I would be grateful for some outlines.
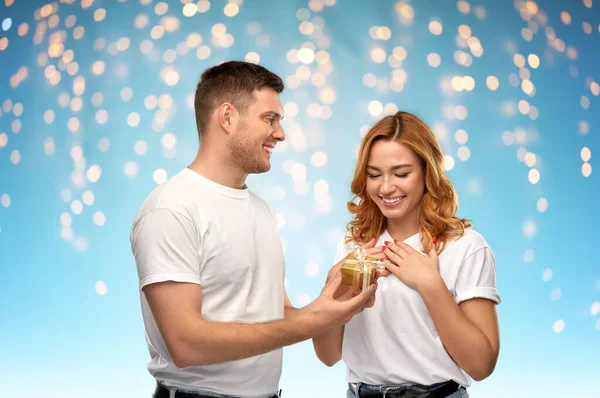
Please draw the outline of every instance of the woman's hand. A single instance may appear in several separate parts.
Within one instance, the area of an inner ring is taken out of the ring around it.
[[[439,270],[439,262],[436,245],[434,244],[428,255],[424,255],[419,252],[406,243],[394,241],[396,242],[386,242],[387,247],[383,252],[387,258],[384,262],[386,269],[400,279],[406,285],[415,290],[420,291],[423,287],[438,283],[441,277]]]

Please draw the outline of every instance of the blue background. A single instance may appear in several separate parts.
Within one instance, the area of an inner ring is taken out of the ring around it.
[[[4,397],[150,397],[154,382],[144,367],[149,358],[144,339],[135,266],[129,245],[129,226],[143,199],[161,180],[154,170],[163,169],[170,177],[191,162],[197,150],[197,137],[191,101],[200,73],[209,66],[230,59],[245,59],[250,52],[259,53],[261,64],[281,75],[287,86],[281,97],[285,110],[286,144],[277,146],[270,173],[248,178],[249,187],[269,201],[277,214],[286,251],[287,291],[295,305],[304,305],[318,296],[349,216],[346,207],[361,132],[395,107],[417,114],[433,127],[448,158],[448,173],[460,196],[460,216],[471,219],[496,253],[498,287],[504,301],[498,308],[501,325],[501,353],[494,375],[470,388],[471,397],[600,397],[595,379],[600,372],[600,268],[596,253],[599,181],[593,169],[598,148],[600,57],[600,4],[590,1],[425,1],[236,1],[237,15],[225,15],[226,1],[212,0],[209,10],[185,17],[185,1],[85,0],[46,3],[35,0],[2,0],[0,7],[0,362]],[[318,362],[308,341],[285,349],[282,382],[285,397],[345,396],[345,366],[341,363],[330,369]],[[198,58],[196,44],[185,39],[197,32],[211,52],[207,59]],[[475,38],[465,47],[458,38],[460,25],[467,25],[484,50],[479,54]],[[162,115],[148,97],[171,96]],[[178,26],[153,39],[151,28],[175,22]],[[475,83],[474,89],[458,91],[458,80],[469,75]],[[315,60],[293,56],[303,46],[318,52]],[[536,90],[527,94],[520,84],[528,75]],[[427,61],[429,53],[437,53],[442,63],[435,68]],[[85,90],[74,92],[73,81],[85,77]],[[497,91],[487,87],[488,75],[499,80]],[[394,47],[404,48],[406,59],[394,59]],[[457,51],[464,51],[469,66],[457,63]],[[95,164],[103,171],[95,183],[90,167]],[[103,74],[93,73],[96,60],[105,62]],[[106,110],[109,120],[99,124],[97,111]],[[76,209],[87,190],[95,197]],[[139,125],[127,123],[132,111],[139,115]],[[134,21],[146,15],[149,23],[137,28]],[[529,64],[529,54],[538,55],[539,67]],[[371,56],[375,48],[385,51],[385,59]],[[468,146],[470,157],[459,156],[459,147]],[[468,133],[468,141],[454,135],[460,128]],[[224,24],[228,35],[223,39],[216,24]],[[84,27],[83,37],[77,36],[76,28]],[[131,98],[121,92],[131,88]]]

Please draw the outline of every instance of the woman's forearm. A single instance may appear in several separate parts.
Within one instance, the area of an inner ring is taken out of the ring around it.
[[[316,337],[313,337],[313,345],[317,356],[326,366],[333,366],[342,358],[342,347],[344,330],[344,326],[332,328]]]

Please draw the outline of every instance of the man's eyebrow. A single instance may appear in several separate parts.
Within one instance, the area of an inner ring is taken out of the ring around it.
[[[266,111],[261,114],[262,117],[266,116],[271,115],[280,120],[283,119],[283,116],[277,112],[273,111]]]

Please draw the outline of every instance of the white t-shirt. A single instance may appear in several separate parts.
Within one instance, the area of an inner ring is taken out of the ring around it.
[[[345,326],[342,357],[347,366],[347,381],[353,383],[360,382],[377,385],[397,385],[405,383],[427,385],[452,380],[466,387],[473,381],[454,361],[444,348],[428,310],[419,293],[407,286],[393,274],[379,279],[375,305],[356,316]],[[457,303],[476,297],[489,299],[498,304],[501,300],[496,288],[495,263],[492,251],[480,234],[469,228],[461,238],[446,243],[445,250],[439,255],[440,274]],[[345,257],[353,248],[353,242],[346,244],[343,237],[338,246],[335,258],[336,263]],[[419,233],[403,241],[423,253],[420,233]],[[386,241],[394,240],[385,230],[375,245],[380,246]]]
[[[246,189],[239,190],[220,185],[186,168],[155,189],[148,197],[134,219],[131,231],[131,244],[138,271],[143,319],[151,358],[147,368],[157,380],[169,386],[246,397],[264,397],[277,393],[283,359],[281,349],[246,359],[205,366],[176,367],[156,324],[142,288],[149,284],[167,281],[195,283],[202,286],[202,317],[207,320],[221,322],[256,323],[284,319],[284,257],[273,211],[263,200]]]

